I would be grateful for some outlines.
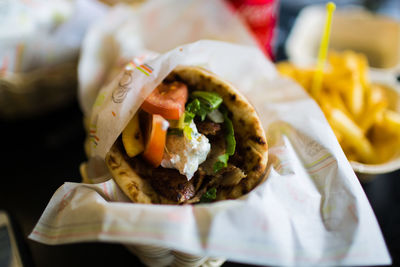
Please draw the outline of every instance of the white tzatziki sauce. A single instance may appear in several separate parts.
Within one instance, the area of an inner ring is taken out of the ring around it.
[[[181,174],[186,176],[189,181],[197,170],[199,165],[205,161],[210,150],[211,146],[207,137],[202,134],[198,133],[196,126],[192,120],[190,127],[192,129],[191,138],[190,140],[183,135],[167,135],[166,143],[162,161],[161,166],[165,168],[174,168],[178,170]]]

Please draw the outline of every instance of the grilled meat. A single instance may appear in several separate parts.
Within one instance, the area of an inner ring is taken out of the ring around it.
[[[171,169],[159,167],[152,170],[152,175],[145,177],[150,180],[150,182],[154,189],[158,192],[163,196],[171,200],[181,203],[190,199],[195,195],[195,190],[193,182],[187,180],[186,176],[182,175],[175,169]]]
[[[207,136],[210,135],[216,135],[221,129],[221,124],[212,122],[210,121],[198,121],[200,122],[196,122],[196,126],[199,132]]]

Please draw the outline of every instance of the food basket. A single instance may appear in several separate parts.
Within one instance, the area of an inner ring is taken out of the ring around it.
[[[76,95],[77,81],[77,61],[58,65],[53,67],[43,68],[24,73],[7,73],[0,77],[0,117],[7,119],[13,119],[41,114],[57,107],[63,106],[73,100]]]
[[[76,96],[77,86],[77,70],[79,53],[82,41],[86,31],[90,24],[102,16],[107,11],[108,7],[97,1],[62,0],[54,1],[28,1],[17,0],[1,2],[0,8],[0,118],[11,119],[34,116],[67,104]]]
[[[213,258],[202,256],[198,256],[177,251],[169,249],[164,247],[147,245],[136,245],[134,246],[127,246],[128,250],[129,250],[139,258],[145,265],[150,266],[162,266],[185,267],[196,267],[200,266],[205,267],[217,267],[222,265],[225,261],[225,259]]]
[[[353,161],[349,161],[352,167],[358,175],[359,179],[365,182],[371,181],[375,176],[380,174],[392,172],[400,169],[400,150],[396,157],[390,161],[385,163],[379,164],[364,164]],[[389,97],[389,109],[400,112],[400,82],[395,81],[392,76],[388,75],[382,75],[382,72],[370,70],[370,76],[373,82],[384,86],[382,86],[386,91],[386,93]]]
[[[350,7],[345,9],[339,8],[335,13],[333,17],[331,38],[330,39],[330,49],[337,51],[350,50],[365,54],[370,65],[368,75],[372,84],[380,85],[385,91],[388,97],[390,103],[388,109],[399,112],[400,110],[400,83],[396,77],[400,72],[400,23],[388,17],[371,13],[359,7]],[[288,55],[288,60],[297,66],[303,67],[307,67],[315,65],[317,60],[317,56],[325,18],[325,6],[313,5],[304,8],[300,13],[288,38],[286,45],[286,51]],[[398,152],[390,161],[379,164],[365,164],[350,160],[351,165],[358,177],[362,181],[369,181],[377,175],[394,171],[400,169],[400,155]],[[375,39],[370,37],[375,35]]]

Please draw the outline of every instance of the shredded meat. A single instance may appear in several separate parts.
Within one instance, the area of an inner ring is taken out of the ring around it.
[[[211,139],[210,138],[211,148],[206,160],[199,166],[199,170],[204,172],[207,175],[215,175],[213,167],[219,156],[224,154],[226,151],[226,147],[224,138],[222,135],[218,135]]]
[[[148,164],[140,157],[131,158],[124,156],[139,175],[146,178],[157,192],[164,197],[181,204],[191,204],[199,202],[202,196],[209,188],[216,187],[227,187],[236,185],[247,176],[239,166],[242,159],[236,153],[230,160],[227,167],[222,169],[217,173],[214,172],[213,167],[219,156],[224,154],[226,150],[225,138],[221,129],[221,125],[213,122],[206,121],[196,123],[198,130],[205,135],[209,134],[209,140],[211,144],[211,149],[206,160],[201,164],[191,180],[188,182],[186,176],[180,174],[178,170],[160,167],[154,168]]]
[[[221,171],[222,178],[220,184],[222,186],[233,186],[239,184],[239,183],[242,179],[246,177],[246,174],[239,168],[234,165],[230,164],[228,164],[228,166],[222,170]]]
[[[148,176],[151,184],[155,190],[165,197],[171,200],[176,201],[180,203],[184,202],[192,198],[195,194],[195,189],[193,183],[192,184],[193,179],[188,182],[186,176],[180,174],[177,170],[160,167],[153,169],[151,176]]]
[[[205,179],[206,181],[206,176],[205,172],[200,169],[198,169],[194,175],[194,176],[191,180],[191,181],[193,184],[196,192],[201,188],[204,183]]]
[[[216,135],[219,130],[220,132],[221,128],[221,124],[208,121],[202,121],[204,122],[199,121],[201,122],[196,122],[196,126],[199,132],[207,136],[210,135]]]
[[[129,158],[126,154],[124,154],[125,158],[136,172],[141,176],[149,180],[152,186],[159,194],[168,199],[180,203],[182,203],[192,198],[195,194],[195,192],[199,186],[198,183],[202,183],[202,178],[195,174],[195,176],[188,182],[186,176],[180,174],[178,170],[174,169],[170,169],[159,167],[155,168],[148,164],[140,157]]]

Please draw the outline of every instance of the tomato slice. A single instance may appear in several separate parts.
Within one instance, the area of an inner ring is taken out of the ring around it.
[[[142,109],[149,113],[154,114],[158,114],[162,116],[166,119],[174,120],[178,120],[185,110],[185,104],[187,100],[188,96],[188,91],[187,87],[184,83],[178,82],[174,82],[168,84],[164,83],[160,84],[147,98],[142,105]]]
[[[145,148],[143,154],[143,156],[152,166],[157,167],[161,164],[162,159],[166,140],[166,136],[168,127],[168,121],[163,118],[162,116],[154,114],[150,114],[147,123],[147,127],[145,135]]]

